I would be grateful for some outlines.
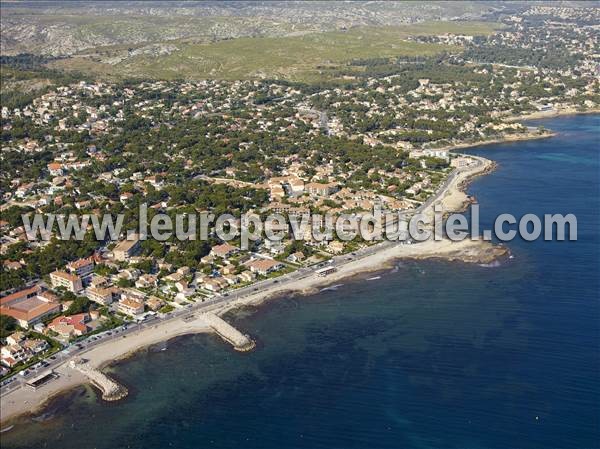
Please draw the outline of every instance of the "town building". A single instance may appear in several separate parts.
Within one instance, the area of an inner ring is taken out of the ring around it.
[[[82,280],[79,276],[63,271],[55,271],[50,273],[50,277],[53,288],[62,287],[74,293],[77,293],[83,290],[83,284]]]
[[[144,302],[128,297],[122,297],[117,304],[117,310],[127,315],[134,317],[138,316],[144,312]]]
[[[108,288],[100,287],[90,287],[86,289],[86,294],[88,298],[92,301],[101,305],[108,305],[112,303],[119,294],[118,288],[114,287],[106,287]]]
[[[17,320],[18,324],[25,329],[38,323],[43,319],[53,314],[60,312],[60,304],[56,296],[36,285],[19,291],[0,299],[0,314],[10,316]]]
[[[127,239],[122,241],[117,244],[113,250],[113,256],[115,260],[120,261],[127,261],[131,257],[135,255],[139,252],[141,246],[140,243],[139,235],[135,234],[132,239]]]
[[[93,272],[95,266],[95,262],[93,257],[87,257],[89,258],[84,258],[73,261],[67,264],[67,271],[82,278],[86,282]]]

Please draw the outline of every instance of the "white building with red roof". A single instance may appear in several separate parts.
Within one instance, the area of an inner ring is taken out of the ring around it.
[[[51,321],[48,325],[48,329],[55,332],[60,336],[64,338],[69,338],[86,334],[90,330],[86,323],[91,319],[87,313],[81,313],[76,315],[66,316],[60,316]]]

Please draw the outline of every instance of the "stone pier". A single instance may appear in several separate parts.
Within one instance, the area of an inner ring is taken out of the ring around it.
[[[88,378],[92,384],[98,388],[102,393],[102,399],[106,401],[117,401],[127,396],[128,390],[123,386],[114,381],[100,371],[92,367],[83,360],[72,360],[68,363],[70,367],[80,372]]]
[[[255,346],[255,342],[248,336],[243,334],[221,318],[215,314],[209,312],[201,315],[202,319],[220,336],[225,340],[233,345],[235,350],[243,352],[252,350]]]

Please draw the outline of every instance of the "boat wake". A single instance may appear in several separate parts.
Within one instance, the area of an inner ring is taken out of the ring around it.
[[[335,285],[327,287],[324,288],[320,290],[320,292],[331,291],[335,291],[340,287],[344,285],[342,284],[335,284]]]
[[[400,269],[400,268],[404,267],[404,264],[400,262],[399,261],[390,271],[390,273],[397,273]]]
[[[501,265],[500,261],[493,261],[493,262],[485,264],[479,264],[480,267],[491,268],[500,267]]]

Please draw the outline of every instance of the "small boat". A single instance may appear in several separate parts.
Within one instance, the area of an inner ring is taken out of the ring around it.
[[[368,281],[376,280],[381,279],[381,276],[374,276],[376,277],[372,277],[365,279]]]
[[[0,430],[0,433],[3,433],[8,431],[14,428],[14,425],[12,425],[10,426]]]

